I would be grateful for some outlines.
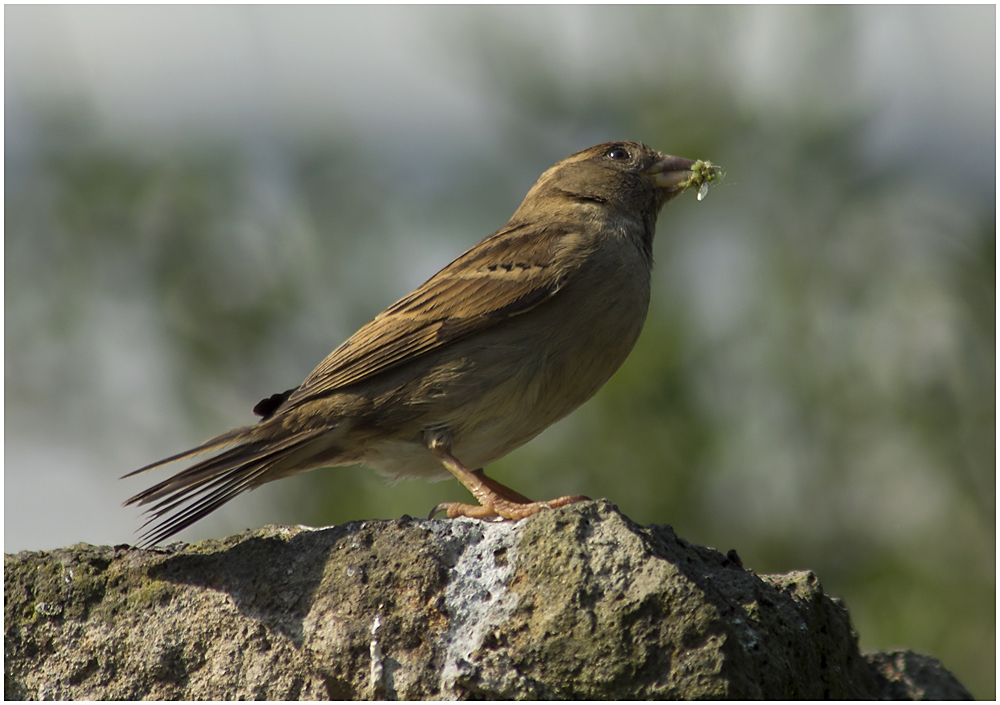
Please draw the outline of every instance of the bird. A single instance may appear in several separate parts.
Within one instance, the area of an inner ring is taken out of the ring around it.
[[[649,303],[654,231],[662,206],[689,187],[699,187],[699,201],[707,184],[720,176],[713,164],[663,154],[639,142],[617,141],[592,146],[561,160],[541,175],[505,226],[466,251],[413,291],[383,311],[332,352],[297,387],[262,399],[252,410],[261,420],[216,436],[195,447],[128,473],[122,479],[204,454],[212,454],[126,500],[124,505],[149,506],[137,545],[151,547],[191,525],[241,493],[282,478],[323,467],[364,464],[390,479],[455,477],[469,490],[478,503],[445,502],[434,507],[429,518],[443,512],[449,517],[518,519],[589,498],[579,494],[535,502],[485,475],[484,468],[524,444],[592,397],[624,362],[642,331]]]

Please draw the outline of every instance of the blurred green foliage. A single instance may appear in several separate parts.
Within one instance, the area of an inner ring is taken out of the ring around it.
[[[701,203],[687,197],[669,205],[659,220],[653,301],[646,328],[631,358],[594,400],[489,471],[529,497],[580,493],[610,498],[638,522],[671,524],[688,539],[739,552],[748,567],[762,573],[812,568],[850,610],[863,648],[910,648],[936,655],[980,698],[995,696],[995,209],[992,189],[973,191],[940,183],[920,160],[878,161],[867,156],[872,108],[862,100],[835,102],[822,97],[844,87],[844,49],[856,32],[850,14],[828,8],[796,12],[814,42],[801,67],[804,94],[794,107],[748,108],[714,47],[731,36],[738,12],[676,9],[670,42],[663,41],[660,10],[610,15],[651,67],[625,76],[592,71],[567,76],[537,37],[515,36],[485,17],[446,37],[504,112],[488,164],[450,155],[448,165],[410,165],[419,182],[426,169],[435,187],[416,191],[386,154],[373,159],[353,136],[279,143],[270,171],[236,142],[139,149],[121,147],[78,120],[54,119],[37,127],[28,163],[6,187],[6,341],[6,396],[43,416],[55,406],[97,409],[104,403],[75,358],[73,339],[87,336],[88,310],[111,301],[142,301],[149,318],[134,334],[155,336],[173,396],[163,406],[186,420],[191,442],[252,419],[248,410],[256,399],[292,386],[351,332],[414,285],[416,261],[424,276],[503,223],[534,176],[571,151],[608,138],[640,139],[661,150],[722,164],[728,178]],[[342,468],[291,479],[272,491],[284,521],[321,524],[408,514],[420,516],[440,501],[468,499],[457,483],[385,485],[366,468]],[[219,399],[245,401],[246,409],[221,409]]]

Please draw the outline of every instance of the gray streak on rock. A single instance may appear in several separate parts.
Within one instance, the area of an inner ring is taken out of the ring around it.
[[[473,656],[480,648],[488,631],[506,622],[518,602],[517,596],[509,591],[508,585],[516,556],[518,524],[506,522],[486,522],[469,519],[458,519],[446,524],[432,523],[432,534],[446,556],[457,555],[451,568],[445,591],[445,611],[450,618],[449,630],[441,636],[438,646],[445,653],[441,670],[440,691],[443,697],[461,697],[462,689],[455,686],[462,679],[472,676],[476,672]]]

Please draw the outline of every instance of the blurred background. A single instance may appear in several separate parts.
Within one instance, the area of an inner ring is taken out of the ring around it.
[[[611,139],[640,140],[664,152],[721,163],[728,177],[701,202],[686,193],[660,214],[650,318],[631,358],[593,401],[490,469],[490,474],[531,497],[578,493],[609,498],[639,523],[669,523],[688,540],[738,552],[757,573],[814,569],[829,593],[845,599],[864,649],[911,648],[937,656],[980,698],[995,698],[995,84],[995,7],[247,7],[7,6],[5,10],[5,437],[4,550],[47,549],[77,542],[126,544],[141,521],[122,501],[168,473],[117,480],[120,475],[254,418],[249,410],[260,398],[295,385],[341,341],[462,251],[503,225],[541,171],[576,150]],[[271,523],[331,524],[366,518],[422,517],[439,501],[468,499],[458,482],[384,484],[370,469],[354,467],[317,471],[246,494],[179,536],[192,541]]]

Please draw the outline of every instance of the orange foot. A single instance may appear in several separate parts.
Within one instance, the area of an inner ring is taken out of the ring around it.
[[[452,502],[441,503],[430,512],[429,519],[444,511],[449,518],[461,517],[480,518],[500,517],[515,520],[530,516],[542,510],[560,507],[572,503],[591,499],[582,495],[565,496],[547,501],[535,502],[485,475],[483,469],[474,471],[464,471],[469,474],[463,477],[456,473],[459,478],[473,493],[479,501],[480,505]],[[460,463],[451,456],[447,459],[461,467]]]

